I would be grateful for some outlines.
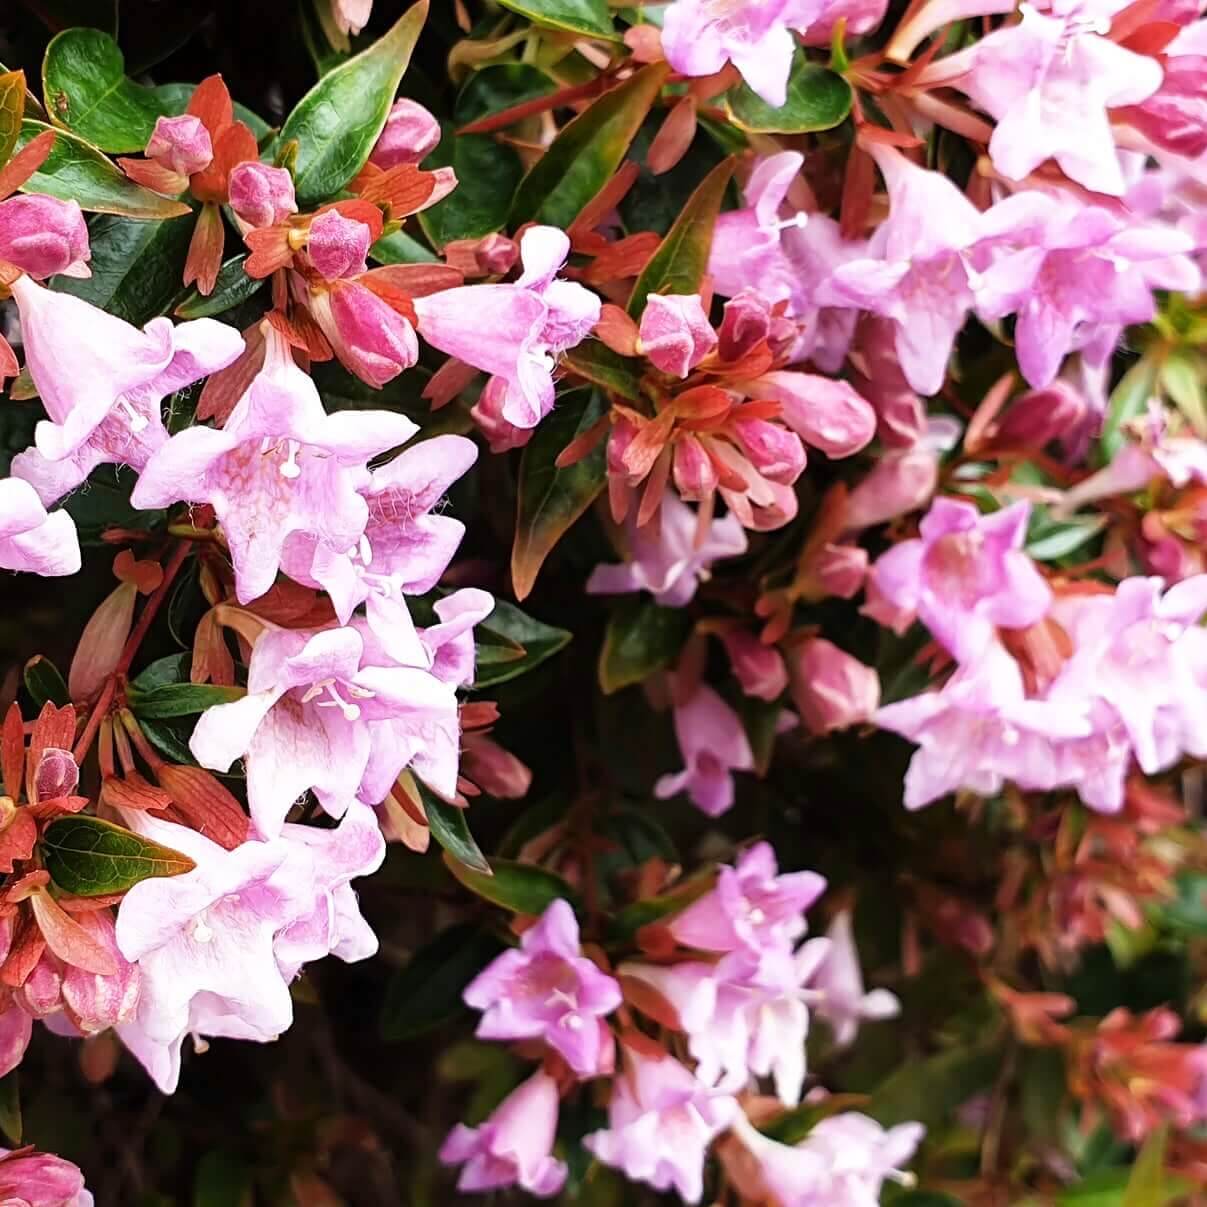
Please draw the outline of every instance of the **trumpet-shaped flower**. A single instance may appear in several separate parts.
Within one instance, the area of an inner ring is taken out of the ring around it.
[[[655,786],[655,795],[661,800],[685,790],[696,806],[710,816],[719,816],[732,806],[734,798],[732,771],[754,769],[753,754],[740,718],[714,689],[702,683],[697,685],[688,698],[674,707],[674,725],[679,747],[686,765],[682,771],[660,777]]]
[[[81,567],[81,555],[75,523],[66,512],[60,511],[48,515],[33,486],[19,478],[0,479],[0,569],[25,571],[47,576],[73,575]]]

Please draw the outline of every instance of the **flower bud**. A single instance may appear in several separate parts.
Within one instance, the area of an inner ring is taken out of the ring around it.
[[[872,404],[877,416],[877,430],[880,440],[888,447],[910,447],[922,437],[926,424],[926,411],[922,401],[909,385],[901,369],[895,347],[894,323],[879,316],[864,315],[858,330],[857,362],[861,370],[854,375],[854,387]]]
[[[800,475],[806,466],[806,452],[799,436],[778,424],[761,419],[737,419],[732,426],[751,462],[765,478],[790,486]]]
[[[817,735],[867,721],[878,707],[880,694],[879,680],[875,671],[825,639],[813,638],[796,647],[789,656],[793,700],[806,728]]]
[[[676,490],[684,501],[701,501],[714,493],[718,484],[718,471],[698,439],[690,434],[677,440],[674,446],[673,477]]]
[[[198,117],[185,114],[174,117],[159,117],[145,149],[146,156],[170,171],[186,177],[205,169],[213,161],[213,147],[209,132]]]
[[[641,348],[645,356],[661,371],[683,378],[715,347],[718,341],[704,311],[699,295],[666,295],[650,294],[641,317],[639,332]]]
[[[471,417],[486,438],[491,452],[497,454],[527,445],[535,429],[517,427],[505,418],[502,411],[507,391],[507,384],[504,378],[492,376],[483,389],[478,401],[471,409]]]
[[[788,685],[788,675],[782,655],[776,647],[766,644],[744,629],[731,629],[722,634],[722,640],[730,660],[731,666],[744,694],[767,701],[775,700]]]
[[[938,480],[939,455],[922,443],[911,448],[896,450],[885,455],[851,493],[847,501],[846,516],[848,530],[857,530],[879,524],[922,507],[933,494]]]
[[[868,552],[857,545],[828,544],[820,551],[813,569],[819,583],[827,595],[845,599],[853,598],[863,585],[868,566]]]
[[[246,161],[236,166],[229,175],[229,196],[231,206],[237,216],[253,228],[260,228],[275,225],[297,211],[294,187],[291,175],[286,169],[266,165],[256,161]]]
[[[312,312],[343,365],[367,384],[378,389],[416,362],[418,355],[417,338],[410,322],[365,286],[351,281],[339,281],[325,294],[311,294]]]
[[[134,582],[122,582],[98,607],[85,626],[69,669],[68,686],[72,701],[84,702],[97,695],[108,676],[116,669],[132,626],[134,606],[138,591]]]
[[[43,750],[38,762],[34,778],[34,801],[39,802],[53,800],[71,795],[79,783],[79,769],[70,751],[49,746]]]
[[[506,274],[519,259],[519,246],[515,241],[496,231],[479,239],[464,239],[452,241],[445,245],[443,253],[446,264],[462,273],[466,278]]]
[[[1160,88],[1140,105],[1126,108],[1124,121],[1135,127],[1161,149],[1192,161],[1201,159],[1207,152],[1207,54],[1176,53],[1176,47],[1170,47],[1170,53],[1164,60],[1164,77]]]
[[[323,277],[330,280],[357,275],[367,270],[366,256],[372,240],[372,232],[365,223],[347,218],[335,209],[329,209],[316,216],[310,224],[308,243],[308,251],[312,264]]]
[[[129,1020],[138,1004],[141,974],[138,965],[125,960],[117,946],[114,919],[110,910],[95,910],[75,915],[75,921],[104,950],[111,956],[117,967],[117,973],[111,976],[99,976],[72,965],[65,968],[62,984],[63,1001],[79,1029],[88,1035],[100,1033]]]
[[[14,196],[0,203],[0,260],[13,264],[35,278],[42,279],[58,274],[80,277],[91,275],[85,263],[90,259],[89,235],[79,205],[74,201],[66,201],[40,194]]]
[[[849,456],[867,446],[875,432],[876,418],[871,405],[846,382],[793,371],[773,371],[748,384],[750,397],[778,400],[783,408],[783,420],[808,444],[821,450],[831,457]]]
[[[994,447],[1015,449],[1042,450],[1047,444],[1066,436],[1081,425],[1087,414],[1087,404],[1081,394],[1065,381],[1058,379],[1046,388],[1029,392],[1014,402],[1000,422],[993,440]]]
[[[518,799],[526,796],[533,774],[526,765],[488,736],[478,733],[464,733],[462,739],[461,772],[489,795],[501,799]]]
[[[721,360],[728,362],[738,361],[760,342],[768,338],[771,331],[771,312],[767,301],[754,290],[744,290],[725,304],[719,335],[718,352]]]
[[[401,164],[419,164],[439,143],[442,137],[439,122],[427,109],[413,100],[403,98],[396,101],[391,109],[385,126],[369,157],[369,162],[386,170]]]

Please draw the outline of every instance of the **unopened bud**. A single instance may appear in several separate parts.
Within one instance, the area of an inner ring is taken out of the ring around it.
[[[396,101],[391,109],[385,126],[369,157],[368,161],[385,170],[401,164],[418,164],[439,144],[441,137],[440,123],[427,109],[413,100],[403,98]]]
[[[146,156],[170,171],[187,177],[208,167],[213,159],[213,146],[209,132],[198,117],[186,114],[174,117],[159,117],[145,149]]]
[[[825,639],[813,638],[802,643],[789,653],[792,696],[805,727],[815,734],[822,734],[867,721],[879,706],[880,681],[875,671]]]

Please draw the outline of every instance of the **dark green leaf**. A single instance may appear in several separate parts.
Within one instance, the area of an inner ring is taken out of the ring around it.
[[[761,777],[766,775],[769,769],[783,709],[778,701],[767,701],[744,695],[737,701],[737,711],[742,721],[754,758],[754,771]]]
[[[534,23],[565,31],[613,40],[618,39],[609,11],[607,0],[500,0],[503,6],[530,19]]]
[[[58,34],[47,47],[43,65],[43,97],[52,121],[74,132],[105,152],[142,153],[159,118],[168,112],[154,90],[135,83],[126,77],[123,54],[111,36],[97,29],[69,28]]]
[[[715,167],[699,185],[635,283],[628,307],[630,316],[640,318],[650,293],[691,294],[698,292],[707,267],[714,227],[734,165],[732,160],[727,159]]]
[[[463,126],[481,118],[548,94],[556,89],[556,83],[547,73],[532,65],[521,63],[499,63],[485,66],[472,73],[459,93],[455,103],[453,117],[456,125]]]
[[[24,683],[27,691],[39,709],[48,702],[60,707],[67,705],[71,701],[67,686],[56,666],[45,657],[38,655],[26,662],[24,670]]]
[[[415,780],[420,794],[431,833],[441,847],[458,861],[470,868],[489,876],[490,865],[474,839],[469,829],[465,810],[446,803],[429,790],[419,781]]]
[[[594,384],[612,393],[633,401],[641,399],[640,380],[640,361],[622,356],[597,340],[588,339],[566,352],[562,358],[562,365]]]
[[[678,655],[689,633],[690,623],[683,609],[661,607],[642,595],[621,602],[610,616],[599,660],[599,681],[604,694],[610,694],[640,682],[667,665]]]
[[[840,76],[824,67],[806,60],[804,50],[798,49],[795,56],[785,105],[777,109],[767,104],[744,83],[731,89],[726,98],[727,109],[736,125],[752,133],[803,133],[830,129],[845,120],[851,109],[853,95],[850,85]]]
[[[245,255],[238,255],[226,261],[221,267],[213,290],[209,296],[202,296],[195,288],[175,307],[174,314],[181,319],[193,319],[220,315],[253,297],[266,283],[266,279],[250,278],[244,270]]]
[[[247,1161],[239,1155],[223,1150],[215,1150],[206,1153],[198,1163],[193,1192],[193,1207],[250,1207],[253,1200],[253,1172]]]
[[[888,1077],[874,1091],[866,1113],[886,1127],[909,1121],[920,1121],[932,1130],[940,1127],[957,1107],[991,1084],[1001,1065],[1002,1052],[996,1044],[982,1043],[954,1048],[923,1060],[909,1062]]]
[[[552,413],[540,424],[531,440],[524,450],[519,471],[516,532],[511,561],[512,582],[518,600],[527,597],[545,558],[568,528],[579,518],[603,488],[606,480],[606,452],[603,440],[579,462],[560,470],[555,464],[556,458],[570,442],[600,421],[607,413],[607,403],[597,391],[572,391],[561,398]]]
[[[1179,873],[1175,880],[1176,898],[1153,907],[1152,913],[1158,925],[1163,929],[1187,936],[1207,937],[1207,874],[1200,871],[1188,870]]]
[[[132,507],[129,500],[135,477],[131,471],[110,471],[107,466],[95,472],[84,487],[68,496],[62,506],[75,520],[82,545],[104,545],[103,534],[110,526],[143,531],[153,529],[164,520],[166,512],[161,510],[139,510]]]
[[[186,856],[107,821],[81,814],[53,821],[44,831],[40,845],[45,866],[58,888],[79,896],[99,896],[122,892],[150,877],[174,876],[191,871],[196,864]]]
[[[0,1130],[12,1145],[18,1146],[22,1143],[23,1124],[19,1090],[19,1071],[15,1069],[0,1079]]]
[[[298,204],[305,207],[328,200],[341,190],[363,166],[381,132],[429,9],[427,0],[418,0],[379,41],[326,74],[301,100],[283,124],[279,143],[297,142],[298,153],[294,174]]]
[[[666,64],[651,64],[638,71],[630,80],[608,92],[563,127],[542,158],[531,169],[520,184],[511,207],[510,226],[517,227],[533,220],[566,228],[614,174],[664,82],[667,71]]]
[[[138,718],[161,719],[197,715],[211,707],[235,701],[242,698],[247,692],[243,687],[206,684],[181,683],[160,687],[144,693],[131,691],[128,696],[129,706]]]
[[[191,722],[187,729],[182,727],[179,722],[144,720],[138,724],[153,747],[173,763],[181,765],[192,766],[198,765],[188,745]]]
[[[490,865],[491,875],[466,866],[446,853],[445,863],[456,878],[466,887],[488,901],[519,914],[538,916],[556,899],[562,899],[577,907],[578,901],[577,894],[563,878],[541,867],[509,860],[497,859]]]
[[[462,993],[469,983],[504,947],[495,937],[474,924],[460,924],[443,931],[393,974],[387,988],[380,1023],[381,1037],[390,1042],[410,1039],[428,1032],[464,1012]]]
[[[166,314],[180,291],[183,268],[192,232],[191,221],[139,221],[118,217],[102,217],[93,223],[91,229],[91,277],[81,279],[57,277],[54,288],[81,298],[127,321],[141,326],[153,317]]]
[[[188,684],[191,665],[191,654],[186,652],[160,658],[151,663],[130,682],[130,687],[137,693],[146,694],[168,685],[179,684]]]
[[[553,627],[536,620],[505,601],[498,600],[490,616],[476,626],[477,662],[474,687],[480,690],[515,678],[529,671],[559,651],[571,640],[572,634],[567,630]]]
[[[46,194],[65,200],[75,200],[83,210],[143,219],[164,219],[178,217],[190,212],[187,205],[154,193],[131,181],[99,150],[69,131],[56,130],[57,138],[48,158],[20,188],[25,192]],[[17,150],[43,132],[55,128],[43,122],[27,118],[22,123]]]

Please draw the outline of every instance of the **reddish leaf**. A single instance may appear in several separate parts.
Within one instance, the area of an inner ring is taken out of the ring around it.
[[[412,302],[411,295],[395,286],[387,280],[377,277],[371,277],[367,275],[358,281],[388,305],[392,309],[405,318],[414,326],[418,324],[418,318]],[[334,285],[338,287],[337,281]]]
[[[0,169],[0,199],[4,199],[14,192],[42,166],[53,148],[57,135],[55,131],[47,130],[35,137]]]
[[[21,370],[15,354],[11,346],[4,337],[0,334],[0,389],[3,389],[6,380],[17,376]]]
[[[208,167],[190,177],[190,190],[197,199],[206,202],[224,202],[227,198],[229,174],[238,164],[258,159],[258,147],[254,136],[249,128],[241,122],[236,121],[225,129],[214,141],[214,159]]]
[[[372,289],[371,282],[379,280],[389,282],[393,287],[414,297],[423,297],[462,285],[464,280],[463,274],[456,269],[440,264],[400,264],[376,267],[360,275],[356,280]]]
[[[697,124],[696,102],[694,98],[689,96],[673,107],[651,144],[645,160],[652,174],[661,175],[677,165],[690,146],[696,132]]]
[[[3,776],[5,792],[15,801],[20,797],[24,775],[25,748],[22,716],[18,705],[14,702],[7,711],[0,737],[0,772]]]
[[[294,255],[289,240],[289,228],[283,225],[275,225],[245,232],[244,239],[251,252],[244,264],[244,270],[249,277],[261,279],[290,264]]]
[[[18,988],[24,984],[41,958],[46,942],[34,918],[27,911],[22,911],[18,916],[15,934],[7,956],[0,970],[0,982],[11,988]]]
[[[264,359],[264,337],[259,320],[243,331],[245,345],[243,351],[233,363],[209,377],[198,400],[197,419],[202,420],[215,419],[219,425],[223,424],[262,366]]]
[[[199,118],[213,139],[234,121],[232,100],[221,74],[214,74],[201,81],[194,91],[186,110],[188,114]]]
[[[136,771],[131,771],[123,778],[108,776],[103,780],[100,792],[101,802],[113,808],[127,808],[142,811],[161,811],[173,803],[170,794],[163,789],[152,784]]]
[[[7,826],[0,833],[0,871],[11,874],[14,862],[29,859],[32,853],[38,837],[38,826],[25,808],[18,808]]]
[[[152,160],[138,158],[120,157],[116,161],[129,179],[142,186],[162,195],[173,197],[180,196],[189,186],[188,178]]]
[[[632,357],[637,355],[638,329],[637,324],[622,308],[611,303],[607,303],[602,306],[601,316],[592,333],[612,350],[623,356]]]
[[[224,230],[220,208],[208,201],[202,208],[192,235],[184,268],[183,282],[186,286],[195,283],[199,292],[205,297],[212,293],[221,266],[224,243]]]
[[[239,802],[213,775],[201,768],[163,764],[155,773],[162,787],[167,790],[178,809],[194,829],[229,850],[235,849],[247,839],[250,823]]]
[[[31,896],[30,901],[36,920],[49,949],[67,964],[101,976],[114,976],[118,971],[118,965],[114,957],[60,907],[45,889],[40,889]]]

